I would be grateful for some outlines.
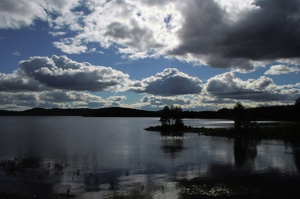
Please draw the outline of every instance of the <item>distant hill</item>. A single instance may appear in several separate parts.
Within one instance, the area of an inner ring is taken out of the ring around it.
[[[3,116],[79,116],[100,117],[158,117],[160,116],[159,111],[148,111],[135,109],[116,107],[109,107],[111,108],[91,109],[60,109],[56,108],[50,109],[39,108],[35,108],[23,111],[10,111],[0,110],[0,115]]]
[[[50,109],[38,108],[34,108],[29,110],[21,111],[10,111],[0,110],[0,116],[74,116],[97,117],[160,117],[160,111],[150,111],[127,108],[115,107],[109,107],[111,108],[91,109],[60,109],[56,108]],[[299,107],[300,106],[289,105],[285,106],[272,106],[266,107],[246,108],[245,113],[248,119],[254,121],[264,120],[285,121],[299,121],[300,115],[299,117],[300,112]],[[185,118],[194,118],[217,119],[233,119],[233,109],[224,108],[217,111],[184,111],[182,116]]]

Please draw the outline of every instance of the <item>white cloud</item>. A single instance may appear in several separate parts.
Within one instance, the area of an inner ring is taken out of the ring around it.
[[[72,14],[71,9],[78,5],[79,0],[29,0],[31,1],[25,0],[0,0],[0,28],[5,29],[20,29],[20,28],[33,25],[36,20],[51,21],[51,17],[48,13],[53,13],[62,15],[66,16],[68,12]]]
[[[270,67],[270,69],[265,72],[265,75],[278,75],[292,73],[298,72],[300,71],[300,67],[290,67],[286,65],[274,65]]]
[[[21,55],[20,52],[16,51],[12,53],[14,54],[12,55],[16,56],[20,56]]]
[[[44,1],[34,0],[29,1],[25,0],[21,0],[17,1],[11,0],[1,0],[0,3],[0,28],[5,29],[13,28],[14,29],[18,29],[25,26],[29,26],[33,24],[35,19],[39,19],[46,20],[47,18],[47,14],[43,6]]]
[[[245,81],[239,78],[232,72],[227,72],[229,73],[224,73],[220,75],[210,78],[205,85],[205,93],[209,94],[218,98],[225,99],[245,100],[254,101],[286,101],[293,100],[297,95],[300,91],[296,85],[291,85],[288,89],[288,87],[284,88],[275,84],[271,78],[263,76],[258,79],[250,79]]]
[[[60,32],[53,32],[51,31],[48,33],[54,37],[58,36],[62,36],[66,34],[67,33],[62,31]],[[58,48],[57,45],[56,47]]]

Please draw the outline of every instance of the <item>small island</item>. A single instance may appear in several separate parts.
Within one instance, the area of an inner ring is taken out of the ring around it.
[[[282,139],[287,140],[300,139],[300,125],[299,118],[295,116],[292,120],[288,120],[283,122],[278,121],[277,125],[270,127],[262,127],[255,121],[250,120],[248,115],[249,111],[238,101],[232,109],[232,119],[234,122],[234,126],[231,128],[212,128],[185,126],[182,120],[183,116],[183,112],[180,106],[165,106],[163,110],[160,111],[160,119],[161,125],[153,126],[143,129],[149,131],[159,132],[163,135],[179,136],[185,133],[197,133],[200,135],[213,136],[233,138],[244,138],[267,139]],[[297,113],[300,113],[300,98],[298,98],[292,108],[293,114],[297,116]]]

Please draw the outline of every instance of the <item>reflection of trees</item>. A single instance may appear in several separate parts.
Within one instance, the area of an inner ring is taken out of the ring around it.
[[[293,150],[294,159],[295,165],[299,173],[300,171],[300,143],[297,142],[299,141],[295,141],[295,142],[290,143]]]
[[[257,145],[259,141],[255,139],[243,138],[236,138],[234,142],[234,153],[235,163],[236,167],[241,168],[252,168],[254,165],[254,161],[257,155]]]
[[[177,155],[184,149],[183,144],[183,139],[185,139],[181,136],[161,136],[162,145],[161,148],[162,149],[164,153],[171,155],[172,158],[175,158],[176,154]]]
[[[298,147],[294,147],[294,157],[295,165],[298,170],[299,173],[300,171],[300,148]]]

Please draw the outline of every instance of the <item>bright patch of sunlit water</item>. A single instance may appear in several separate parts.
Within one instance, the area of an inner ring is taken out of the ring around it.
[[[300,151],[298,142],[286,142],[273,140],[233,139],[205,136],[199,136],[198,134],[186,133],[182,136],[166,136],[156,132],[149,132],[142,129],[159,124],[158,118],[96,118],[74,117],[1,117],[0,146],[0,192],[7,192],[28,193],[41,196],[66,196],[67,189],[78,198],[164,198],[217,197],[244,197],[250,195],[257,198],[271,196],[299,196],[298,192],[300,161]],[[224,127],[232,125],[232,121],[220,120],[186,120],[184,124],[202,127]],[[11,161],[9,166],[7,160]]]

